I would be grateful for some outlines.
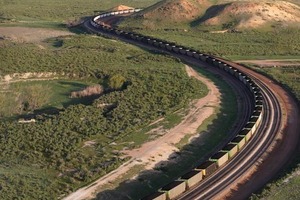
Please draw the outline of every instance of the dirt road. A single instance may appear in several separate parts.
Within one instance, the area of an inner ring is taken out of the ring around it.
[[[211,116],[214,112],[216,107],[220,106],[220,92],[214,83],[208,79],[201,76],[193,69],[190,67],[186,66],[186,70],[189,76],[197,79],[207,85],[209,91],[208,95],[201,99],[194,101],[190,107],[188,112],[180,124],[169,130],[162,136],[152,141],[145,143],[139,148],[124,152],[131,157],[131,159],[115,170],[91,184],[85,187],[80,189],[66,197],[65,200],[76,200],[93,198],[96,194],[102,190],[101,187],[105,184],[113,181],[124,174],[137,165],[145,165],[145,169],[151,169],[158,163],[162,161],[168,160],[169,156],[179,150],[174,146],[188,134],[195,135],[198,127],[202,124],[204,120]]]
[[[261,67],[272,67],[277,66],[275,67],[284,66],[300,66],[300,59],[282,59],[278,60],[274,59],[269,59],[271,60],[237,60],[233,62],[240,63],[248,63],[257,65]]]

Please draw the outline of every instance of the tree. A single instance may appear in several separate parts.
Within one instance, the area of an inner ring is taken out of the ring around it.
[[[118,74],[117,74],[115,75],[114,75],[109,78],[108,85],[110,88],[116,90],[121,89],[126,81],[126,80],[122,75]]]

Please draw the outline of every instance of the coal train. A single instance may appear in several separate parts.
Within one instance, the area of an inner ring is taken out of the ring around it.
[[[237,79],[248,88],[252,95],[252,100],[254,107],[253,113],[243,129],[227,144],[219,151],[214,154],[210,158],[187,173],[153,193],[142,199],[144,200],[169,200],[177,197],[199,183],[204,179],[211,175],[221,167],[223,166],[239,152],[240,152],[256,133],[256,131],[262,120],[263,116],[263,112],[264,100],[260,89],[253,80],[241,71],[217,58],[182,46],[159,39],[131,32],[128,32],[114,28],[101,22],[101,18],[117,15],[138,12],[142,9],[131,9],[129,10],[115,11],[102,14],[93,18],[88,22],[97,30],[94,32],[102,32],[138,42],[155,47],[162,50],[186,56],[208,63],[212,67],[218,68],[233,76],[232,77]]]

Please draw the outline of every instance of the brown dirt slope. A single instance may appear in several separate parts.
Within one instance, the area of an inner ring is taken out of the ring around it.
[[[124,5],[119,5],[117,6],[112,8],[108,10],[106,11],[108,12],[115,11],[126,10],[133,9],[135,8]]]
[[[230,24],[237,28],[257,28],[269,25],[294,26],[300,27],[300,6],[286,1],[271,1],[273,0],[261,1],[255,0],[253,1],[237,1],[229,3],[216,5],[209,8],[206,13],[201,20],[201,24],[210,25],[219,25]]]
[[[204,11],[208,8],[210,4],[209,4],[208,0],[163,0],[145,9],[141,12],[138,15],[142,17],[144,19],[149,19],[159,21],[177,22],[180,21],[189,21],[195,19],[204,13]]]

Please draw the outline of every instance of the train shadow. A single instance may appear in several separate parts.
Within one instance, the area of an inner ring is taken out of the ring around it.
[[[227,116],[223,114],[227,113],[231,103],[233,102],[228,102],[229,89],[227,87],[223,87],[221,81],[216,81],[216,84],[221,94],[221,103],[219,112],[215,116],[213,120],[201,131],[187,144],[179,148],[178,151],[174,151],[167,159],[156,164],[153,169],[141,171],[134,179],[128,179],[124,178],[123,180],[117,181],[117,187],[100,192],[96,195],[95,199],[100,200],[117,199],[115,200],[132,199],[140,199],[156,191],[160,188],[181,176],[209,158],[214,152],[218,150],[229,141],[230,131],[218,128],[225,123]],[[222,77],[210,74],[210,76],[214,76],[214,80],[223,78]],[[232,130],[233,126],[228,128]],[[111,188],[114,187],[110,184]]]

